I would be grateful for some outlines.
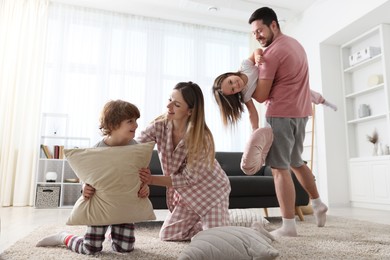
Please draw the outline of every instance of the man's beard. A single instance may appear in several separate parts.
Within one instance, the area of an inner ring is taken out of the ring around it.
[[[258,41],[262,47],[268,47],[273,41],[274,35],[271,31],[270,37],[271,36],[270,38],[259,38]],[[265,39],[265,43],[263,46],[262,41],[264,39]]]

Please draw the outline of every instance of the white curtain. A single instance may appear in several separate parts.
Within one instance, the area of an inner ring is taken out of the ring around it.
[[[67,131],[54,126],[46,125],[48,133],[61,132],[68,136],[89,137],[92,145],[101,138],[98,128],[99,114],[104,104],[110,99],[124,99],[137,105],[141,113],[138,131],[142,130],[154,118],[165,111],[168,98],[175,84],[181,81],[192,81],[200,85],[204,94],[206,106],[207,122],[214,135],[217,151],[242,151],[250,131],[248,115],[244,113],[242,122],[234,131],[223,129],[219,111],[211,92],[212,83],[217,75],[225,72],[238,70],[241,60],[249,56],[249,35],[244,33],[142,17],[59,4],[51,4],[48,26],[47,48],[45,74],[43,112],[61,114],[68,117]]]
[[[45,41],[47,22],[48,0],[0,0],[0,7],[0,206],[18,206],[33,205],[34,175],[38,154],[39,144],[38,137],[43,80],[43,76]]]
[[[0,185],[0,206],[18,206],[33,205],[37,164],[42,139],[40,135],[54,135],[89,138],[91,146],[101,138],[98,128],[98,121],[101,109],[109,99],[124,99],[137,105],[141,112],[141,117],[138,121],[140,131],[158,115],[166,111],[166,104],[173,87],[180,81],[192,81],[200,85],[204,94],[206,106],[207,122],[214,135],[217,151],[242,151],[250,132],[250,126],[247,113],[243,115],[242,121],[235,130],[227,130],[223,128],[218,110],[211,92],[212,83],[217,75],[229,71],[237,71],[242,59],[247,58],[249,54],[249,36],[245,33],[110,12],[53,3],[48,4],[48,0],[0,0]],[[75,142],[72,146],[85,145]]]

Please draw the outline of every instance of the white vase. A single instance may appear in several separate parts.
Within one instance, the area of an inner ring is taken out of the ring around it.
[[[378,155],[378,143],[374,143],[373,154],[371,155],[376,156]]]
[[[383,155],[382,143],[381,145],[380,141],[377,145],[377,155],[379,156]]]

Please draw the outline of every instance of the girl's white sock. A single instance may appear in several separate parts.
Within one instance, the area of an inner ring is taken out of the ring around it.
[[[336,105],[333,104],[326,100],[322,103],[322,104],[329,107],[335,111],[337,111],[337,109],[338,109]]]

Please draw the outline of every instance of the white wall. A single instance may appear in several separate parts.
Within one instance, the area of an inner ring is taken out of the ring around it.
[[[342,206],[349,205],[349,198],[347,170],[345,149],[334,148],[343,144],[346,140],[338,140],[339,136],[344,136],[344,129],[337,129],[337,125],[344,121],[342,97],[333,92],[321,87],[321,82],[333,79],[321,79],[321,69],[320,50],[320,44],[330,37],[381,5],[390,1],[380,0],[361,1],[351,0],[319,0],[299,17],[292,21],[290,21],[286,24],[283,32],[295,38],[301,42],[306,50],[308,57],[310,69],[310,76],[311,88],[320,92],[328,99],[337,104],[339,108],[338,113],[321,106],[317,106],[316,121],[316,145],[314,165],[314,170],[317,177],[317,183],[322,199],[332,206]],[[339,57],[328,57],[333,58],[337,61]]]
[[[298,39],[305,47],[308,57],[310,69],[311,88],[320,92],[328,99],[338,105],[339,111],[335,113],[332,110],[317,106],[316,111],[316,126],[314,170],[321,196],[326,201],[331,205],[344,205],[349,204],[349,194],[347,184],[348,180],[345,179],[347,169],[345,165],[346,155],[341,149],[333,149],[338,146],[342,145],[342,140],[337,140],[338,136],[338,132],[345,131],[342,129],[338,129],[339,122],[343,122],[342,103],[342,97],[321,85],[326,80],[329,82],[333,79],[322,79],[321,73],[324,68],[321,68],[320,51],[320,44],[330,37],[384,3],[390,3],[390,0],[318,0],[315,4],[308,9],[299,17],[294,20],[290,20],[283,26],[283,32]],[[111,10],[114,9],[112,5],[99,6],[96,2],[101,3],[108,3],[105,1],[77,0],[52,0],[72,4],[77,4]],[[136,10],[143,11],[143,8],[132,5],[130,14]],[[258,43],[252,40],[250,48],[253,49],[258,47]],[[244,23],[248,30],[248,37],[252,38],[249,33],[250,26]],[[213,26],[213,21],[209,21],[208,24]],[[329,57],[336,61],[338,57]],[[120,0],[116,1],[126,3],[126,1]],[[225,26],[229,21],[224,20]],[[259,105],[260,110],[263,106]]]

